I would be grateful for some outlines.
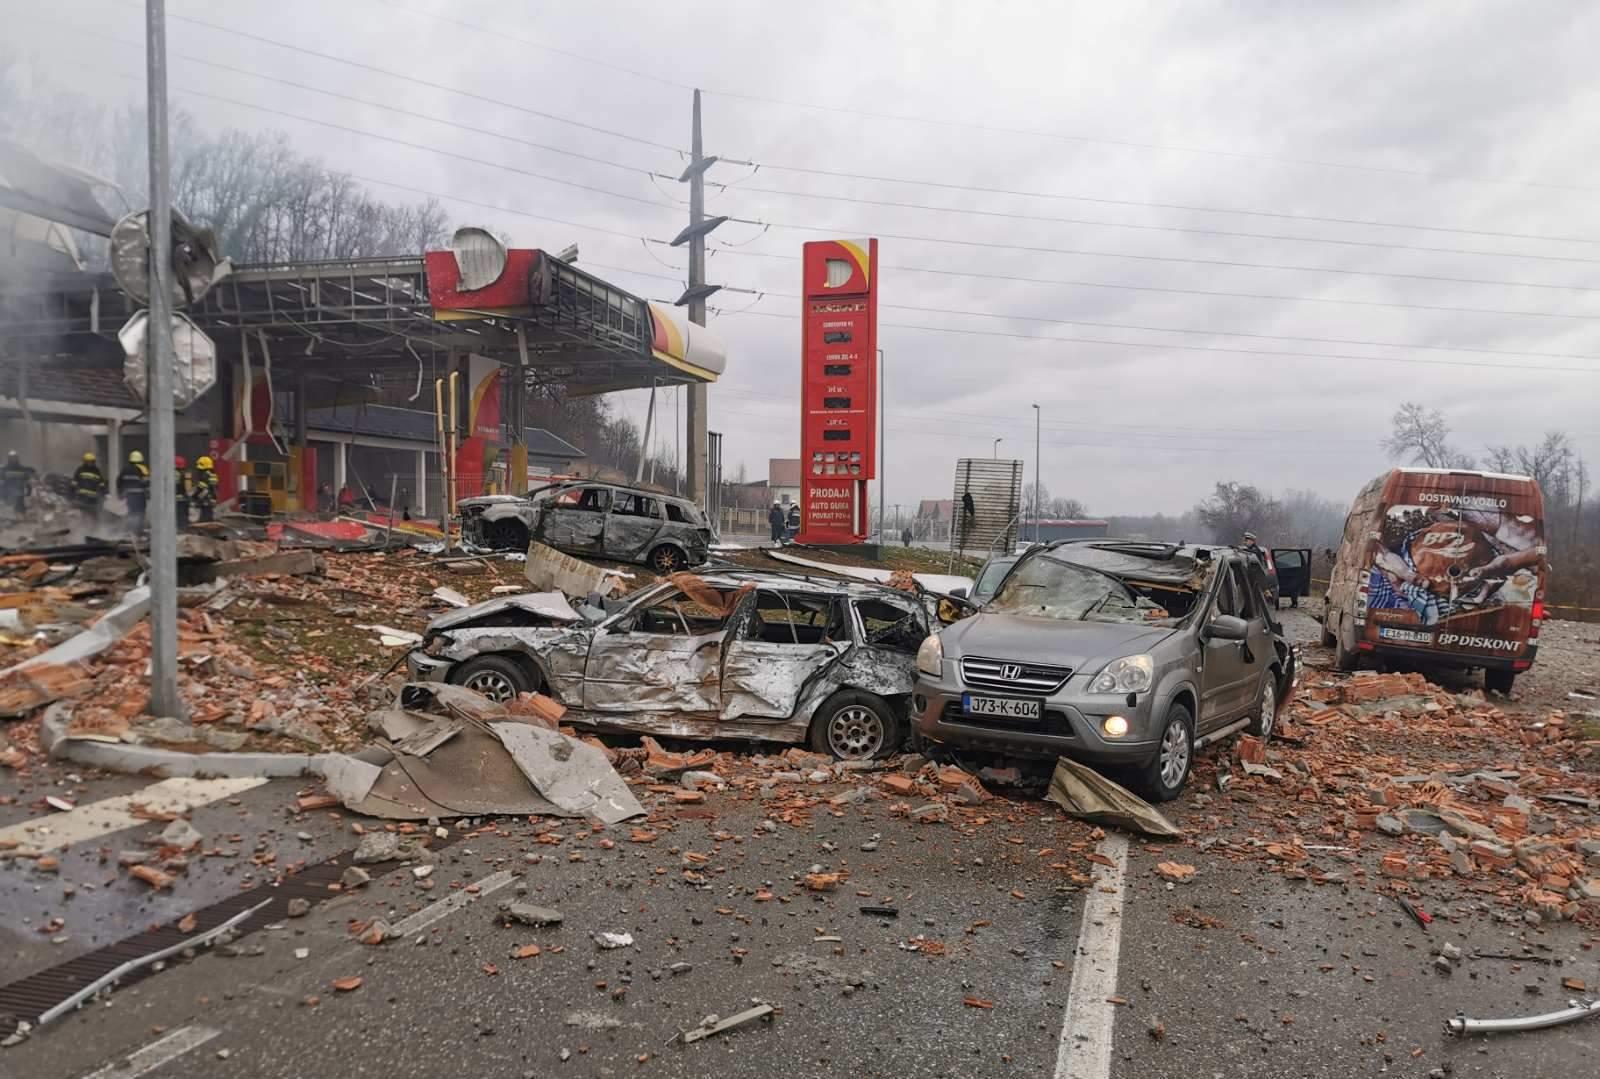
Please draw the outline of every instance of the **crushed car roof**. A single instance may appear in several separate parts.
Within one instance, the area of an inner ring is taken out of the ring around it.
[[[1122,578],[1181,585],[1198,589],[1204,585],[1212,564],[1225,547],[1208,545],[1161,543],[1138,541],[1063,542],[1048,548],[1048,552],[1061,560],[1079,564]]]

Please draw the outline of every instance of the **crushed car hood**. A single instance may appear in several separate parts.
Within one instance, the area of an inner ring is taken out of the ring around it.
[[[1074,621],[983,612],[941,630],[947,658],[970,655],[1009,660],[1033,661],[1072,667],[1076,672],[1095,670],[1113,658],[1146,651],[1173,632],[1171,628],[1125,623]]]
[[[471,606],[447,612],[430,622],[427,629],[430,633],[457,628],[506,611],[520,611],[537,618],[527,624],[554,623],[569,623],[581,621],[581,617],[571,606],[564,595],[558,592],[531,592],[497,597]]]

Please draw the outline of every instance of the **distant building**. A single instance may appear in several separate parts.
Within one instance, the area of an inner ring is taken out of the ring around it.
[[[954,500],[938,500],[924,499],[919,502],[917,513],[917,520],[950,522],[953,518]]]
[[[1109,525],[1107,521],[1098,519],[1042,519],[1037,522],[1038,538],[1040,542],[1049,542],[1059,540],[1100,538],[1108,535]],[[1035,522],[1023,522],[1022,533],[1024,538],[1033,539]]]
[[[785,505],[799,502],[801,481],[801,459],[769,459],[769,469],[767,483],[767,503],[777,502]]]

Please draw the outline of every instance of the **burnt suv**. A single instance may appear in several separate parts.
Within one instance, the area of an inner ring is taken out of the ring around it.
[[[464,498],[458,503],[464,538],[474,545],[494,549],[525,550],[532,540],[574,555],[643,563],[660,573],[674,572],[705,563],[713,537],[711,526],[696,504],[685,499],[630,487],[601,483],[567,483],[540,488],[527,496],[495,495]]]
[[[1130,768],[1135,785],[1155,801],[1171,800],[1185,787],[1196,748],[1245,729],[1267,737],[1292,689],[1299,667],[1265,592],[1265,572],[1258,559],[1229,547],[1099,541],[1052,544],[1031,550],[1010,570],[997,594],[974,615],[927,638],[917,656],[919,676],[911,703],[918,733],[934,742],[1024,756],[1058,756]]]

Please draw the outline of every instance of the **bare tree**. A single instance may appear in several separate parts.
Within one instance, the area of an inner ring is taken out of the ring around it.
[[[1056,518],[1061,519],[1080,519],[1088,517],[1089,511],[1085,504],[1078,499],[1063,497],[1057,497],[1049,500],[1045,503],[1046,511]]]
[[[1393,458],[1409,457],[1411,462],[1433,468],[1450,468],[1469,469],[1475,466],[1473,459],[1451,446],[1448,441],[1450,429],[1442,413],[1438,409],[1430,410],[1418,402],[1404,402],[1392,417],[1392,434],[1381,443],[1385,451]]]
[[[1212,496],[1196,506],[1195,513],[1201,525],[1210,530],[1216,542],[1236,543],[1247,531],[1270,537],[1283,531],[1286,519],[1282,505],[1255,487],[1230,481],[1217,483]]]

